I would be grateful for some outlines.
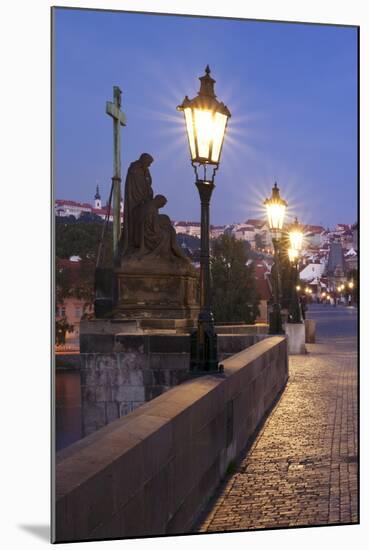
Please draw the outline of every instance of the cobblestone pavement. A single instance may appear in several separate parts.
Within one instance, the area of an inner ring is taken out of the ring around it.
[[[309,353],[305,356],[290,356],[290,380],[282,396],[265,423],[247,454],[242,457],[234,474],[220,489],[203,516],[197,531],[210,532],[294,526],[320,525],[358,522],[357,437],[357,357],[355,337],[349,329],[346,337],[339,331],[332,329],[333,336],[325,336],[319,343],[308,345]],[[344,324],[346,314],[340,311],[338,317]],[[317,323],[322,312],[318,306],[316,311]]]

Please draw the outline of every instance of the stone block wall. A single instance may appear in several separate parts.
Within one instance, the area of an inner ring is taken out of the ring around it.
[[[81,336],[81,353],[80,357],[81,375],[82,429],[83,436],[88,435],[126,414],[189,378],[190,344],[189,335],[164,334],[125,334],[108,332],[104,334],[87,334]],[[222,334],[218,336],[218,352],[221,360],[254,344],[265,336],[256,334]]]
[[[58,453],[55,471],[55,508],[53,512],[53,537],[55,542],[187,533],[226,472],[228,466],[243,450],[286,383],[288,376],[287,343],[285,337],[275,336],[263,340],[243,351],[224,360],[224,373],[205,376],[182,383],[123,417]]]

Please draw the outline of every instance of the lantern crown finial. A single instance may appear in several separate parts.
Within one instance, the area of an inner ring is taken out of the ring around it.
[[[200,82],[201,82],[200,86],[199,95],[202,96],[207,96],[212,98],[216,98],[216,96],[214,90],[214,85],[216,81],[210,76],[210,69],[208,64],[205,69],[205,75],[201,77],[199,77]]]
[[[272,189],[272,199],[277,200],[279,201],[280,199],[279,190],[276,180]]]

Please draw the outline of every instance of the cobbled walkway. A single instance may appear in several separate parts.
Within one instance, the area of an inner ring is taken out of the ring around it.
[[[278,527],[358,523],[357,425],[357,358],[355,338],[338,338],[331,338],[324,343],[308,345],[307,356],[290,356],[290,378],[285,390],[247,454],[239,462],[234,475],[224,484],[207,509],[196,531],[205,532],[229,531]]]

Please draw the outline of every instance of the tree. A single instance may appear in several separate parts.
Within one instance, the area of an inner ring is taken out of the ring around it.
[[[55,225],[55,249],[56,257],[69,259],[68,258],[74,255],[80,256],[83,260],[96,261],[98,251],[99,243],[101,239],[103,224],[99,222],[81,222],[77,221],[76,223],[62,223],[60,222]],[[104,242],[104,262],[111,265],[112,263],[112,224],[109,223],[106,228]]]
[[[193,251],[201,249],[200,248],[200,239],[196,236],[186,234],[182,233],[178,233],[176,236],[177,242],[179,246],[185,245],[186,248],[193,252]]]
[[[85,301],[85,307],[93,302],[94,296],[95,269],[99,246],[101,240],[103,225],[100,220],[86,221],[92,217],[86,217],[85,221],[78,220],[63,222],[59,220],[55,227],[56,271],[55,269],[56,302],[61,305],[65,298],[72,297]],[[110,267],[112,263],[112,224],[109,223],[106,228],[100,261],[100,267]],[[79,256],[82,260],[75,264],[69,264],[62,261],[75,255]]]
[[[93,302],[94,298],[94,282],[95,264],[87,260],[83,260],[69,265],[65,265],[65,262],[57,258],[56,263],[55,281],[56,281],[56,304],[62,304],[66,298],[76,298],[85,302],[85,307]]]
[[[74,328],[74,326],[68,323],[66,317],[62,317],[62,318],[56,321],[55,324],[55,335],[56,345],[64,345],[65,343],[66,335],[67,331],[69,333],[73,332]]]
[[[212,299],[213,311],[216,323],[233,322],[237,323],[242,322],[250,324],[254,323],[259,311],[258,307],[259,303],[259,297],[256,290],[256,282],[252,265],[246,265],[248,259],[245,248],[244,243],[235,239],[234,235],[224,234],[213,241],[211,264],[212,286]]]
[[[255,236],[255,247],[257,250],[261,250],[265,247],[265,243],[263,238],[261,234],[256,233]]]

